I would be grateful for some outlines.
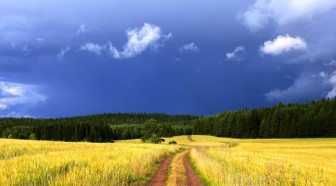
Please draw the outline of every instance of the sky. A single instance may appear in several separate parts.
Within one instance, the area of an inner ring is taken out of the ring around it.
[[[117,113],[122,112],[209,115],[229,110],[258,108],[272,106],[281,102],[287,103],[294,102],[302,103],[336,96],[336,0],[246,0],[242,1],[224,0],[100,0],[96,1],[88,0],[0,0],[0,117],[61,117],[105,113]]]

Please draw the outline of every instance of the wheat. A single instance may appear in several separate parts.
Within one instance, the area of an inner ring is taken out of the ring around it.
[[[218,147],[213,147],[193,148],[191,151],[191,157],[204,178],[209,182],[209,185],[331,185],[336,185],[336,139],[292,139],[288,140],[284,139],[272,140],[235,140],[239,142],[239,146],[232,148],[227,148],[222,146]],[[221,139],[225,141],[234,139]],[[216,141],[221,140],[219,137]]]
[[[156,167],[165,156],[178,150],[178,146],[143,144],[129,143],[124,142],[118,143],[97,144],[93,143],[72,143],[60,142],[34,141],[14,140],[0,139],[0,185],[119,185],[140,185],[148,182]]]

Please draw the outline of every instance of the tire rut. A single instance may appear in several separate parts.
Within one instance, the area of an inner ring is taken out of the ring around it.
[[[186,170],[187,182],[188,184],[186,185],[191,186],[204,186],[204,185],[201,180],[199,176],[199,175],[196,174],[192,168],[191,164],[190,163],[189,158],[190,152],[189,152],[185,154],[184,159],[184,166]]]
[[[186,183],[182,182],[176,183],[176,185],[199,186],[204,186],[199,176],[193,170],[189,160],[190,150],[186,150],[177,154],[181,154],[184,153],[183,158],[183,165],[185,169],[185,176],[187,181]],[[155,175],[152,179],[146,186],[165,186],[168,179],[169,173],[168,169],[169,171],[170,162],[174,163],[174,161],[172,162],[173,158],[176,154],[168,156],[165,160],[162,161],[162,162],[159,169]]]
[[[169,166],[171,161],[174,156],[175,155],[171,155],[166,158],[166,160],[165,158],[161,164],[159,169],[155,175],[152,179],[146,186],[165,186],[168,178],[168,172]]]

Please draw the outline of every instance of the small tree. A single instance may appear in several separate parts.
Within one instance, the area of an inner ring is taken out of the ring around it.
[[[156,135],[158,134],[153,134],[150,139],[149,139],[151,143],[157,144],[161,143],[161,138]]]
[[[37,138],[35,133],[32,133],[30,136],[30,140],[36,140]]]
[[[156,144],[161,143],[160,130],[160,128],[155,119],[151,119],[146,122],[141,132],[143,136],[141,138],[142,141],[145,142],[155,143]]]

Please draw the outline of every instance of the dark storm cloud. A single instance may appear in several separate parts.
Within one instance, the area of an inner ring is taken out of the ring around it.
[[[283,1],[267,0],[257,0],[248,9],[239,15],[240,20],[254,33],[263,32],[264,29],[273,30],[273,34],[278,36],[275,40],[266,41],[260,48],[261,52],[265,54],[277,55],[294,50],[305,50],[304,52],[282,56],[282,61],[289,65],[295,63],[302,63],[301,68],[301,72],[297,79],[295,79],[292,85],[283,89],[274,89],[265,94],[267,99],[273,101],[300,101],[316,99],[323,97],[331,97],[324,92],[333,91],[332,87],[325,80],[313,78],[314,74],[320,73],[321,71],[331,73],[336,70],[336,68],[325,66],[326,61],[332,61],[335,57],[335,52],[332,48],[336,47],[336,25],[331,23],[336,15],[336,1],[326,0],[321,1],[313,0],[298,1],[296,2],[288,0]],[[313,64],[316,69],[310,69]],[[283,11],[285,9],[288,11]]]
[[[0,6],[0,76],[5,88],[1,91],[25,89],[25,93],[21,96],[2,93],[0,99],[2,104],[0,116],[26,116],[51,117],[79,115],[106,112],[164,112],[169,113],[212,114],[228,109],[235,109],[268,106],[280,101],[303,101],[333,96],[335,91],[334,75],[336,55],[334,50],[336,42],[336,27],[333,23],[336,14],[334,1],[324,1],[306,0],[305,6],[287,1],[262,0],[232,1],[213,0],[209,1],[157,1],[153,0],[133,1],[115,1],[103,0],[98,2],[77,0],[69,1],[52,0],[48,1],[36,0],[4,0]],[[296,79],[283,78],[291,76]],[[307,47],[302,46],[303,40]],[[228,60],[240,61],[235,63]],[[296,11],[299,6],[301,11]]]

